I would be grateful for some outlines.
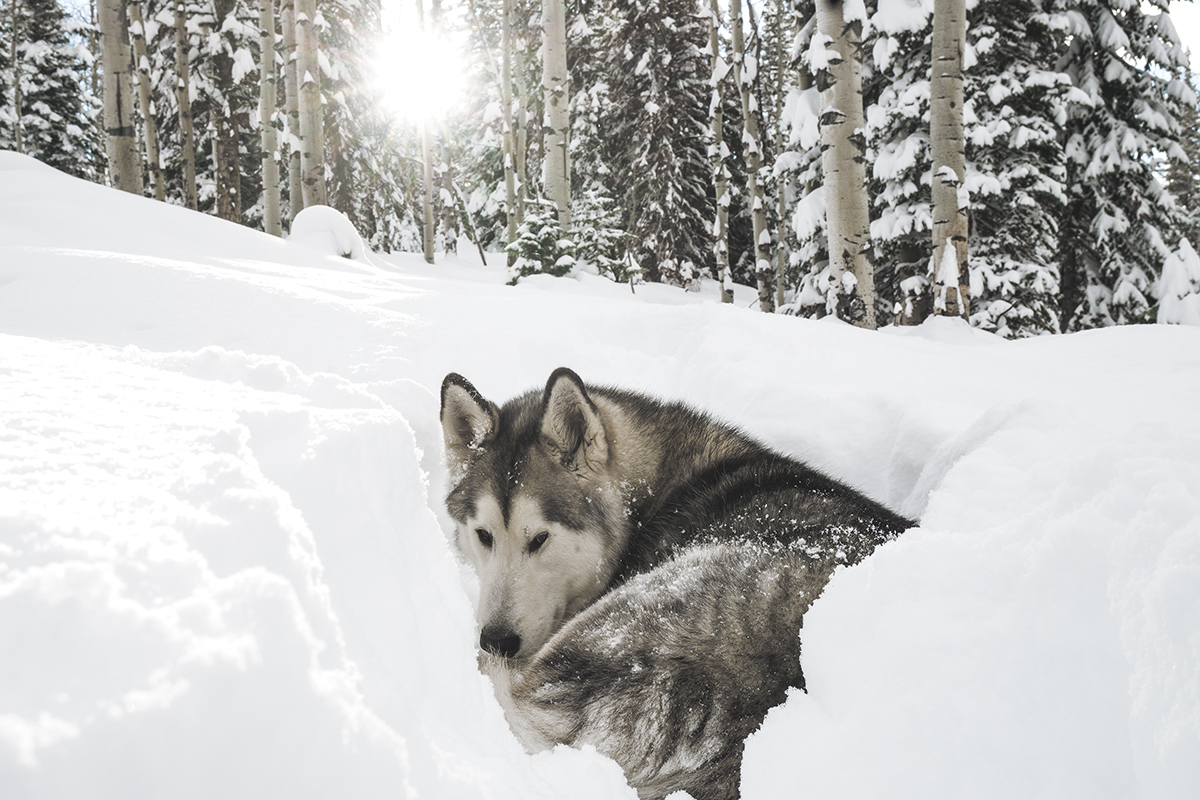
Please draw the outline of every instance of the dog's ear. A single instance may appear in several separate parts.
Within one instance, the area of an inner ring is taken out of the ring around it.
[[[451,372],[444,378],[441,390],[441,405],[440,416],[447,460],[452,475],[463,470],[474,454],[495,436],[498,426],[499,412],[496,406],[482,397],[472,384],[460,375]]]
[[[554,452],[563,466],[573,470],[585,467],[593,471],[600,471],[606,466],[608,457],[608,445],[606,431],[598,410],[589,397],[583,383],[577,374],[566,368],[559,368],[551,374],[543,394],[541,431],[544,439]]]

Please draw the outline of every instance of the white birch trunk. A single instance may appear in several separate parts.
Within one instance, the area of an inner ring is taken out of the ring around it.
[[[260,96],[259,111],[263,152],[262,183],[264,199],[264,231],[271,235],[282,236],[282,231],[277,129],[273,123],[277,104],[276,34],[275,29],[274,0],[259,0],[260,54]]]
[[[109,170],[113,187],[140,195],[144,186],[133,114],[131,71],[132,65],[131,50],[126,38],[126,24],[123,0],[102,0],[98,9],[100,29],[103,76],[103,111]]]
[[[423,239],[424,257],[427,263],[433,264],[435,260],[435,218],[433,204],[433,189],[434,181],[430,124],[427,118],[422,123],[423,188],[424,192],[423,197]]]
[[[747,69],[749,63],[746,58],[742,20],[742,0],[730,0],[733,47],[733,66],[735,81],[741,94],[743,121],[743,142],[747,164],[747,193],[751,204],[754,244],[755,274],[757,283],[760,310],[769,313],[774,310],[773,281],[773,269],[771,261],[771,239],[767,224],[764,197],[759,179],[762,166],[762,155],[757,117],[758,107],[751,90],[754,75]]]
[[[503,0],[501,31],[501,92],[503,135],[504,171],[506,206],[506,244],[511,245],[517,238],[517,210],[516,185],[514,172],[515,158],[515,133],[513,127],[512,88],[512,46],[511,39],[512,11],[512,0]],[[515,259],[515,254],[509,253],[508,258],[510,267]]]
[[[133,42],[133,53],[136,63],[135,73],[137,77],[139,104],[143,121],[143,135],[146,159],[155,200],[165,201],[165,187],[164,176],[160,158],[156,120],[153,113],[148,58],[145,37],[145,29],[140,0],[129,0],[128,9],[130,16],[130,30]]]
[[[302,169],[299,142],[299,85],[297,73],[297,57],[295,7],[295,0],[281,0],[280,17],[285,98],[286,128],[288,135],[288,217],[290,223],[303,207]]]
[[[430,123],[427,115],[421,122],[423,177],[423,247],[425,261],[431,264],[435,263],[435,219],[433,201],[433,192],[434,174]],[[421,35],[425,35],[424,0],[416,0],[417,19]]]
[[[710,114],[713,138],[712,153],[716,212],[714,228],[714,252],[720,284],[721,302],[733,303],[732,275],[730,267],[728,243],[728,210],[730,199],[723,133],[723,117],[721,84],[729,68],[720,55],[720,12],[718,0],[710,0],[709,44],[712,63]]]
[[[296,0],[297,81],[298,85],[299,129],[301,144],[301,181],[304,207],[328,204],[324,167],[323,109],[321,97],[317,34],[314,22],[316,17],[316,0]]]
[[[543,77],[542,82],[545,110],[543,179],[547,198],[556,205],[560,225],[565,229],[571,226],[570,195],[570,173],[568,152],[569,104],[570,81],[567,66],[567,50],[564,0],[543,0]]]
[[[20,29],[19,0],[10,0],[10,63],[12,67],[13,107],[15,115],[14,130],[14,150],[18,153],[23,153],[23,144],[22,75],[21,62],[18,52],[18,45],[20,38]]]
[[[183,188],[185,205],[192,210],[198,210],[198,201],[196,181],[194,141],[194,128],[191,107],[189,83],[189,49],[186,32],[184,9],[182,0],[174,0],[175,51],[176,55],[176,94],[181,137],[181,156],[183,163]]]
[[[965,186],[965,148],[963,126],[963,55],[966,31],[966,0],[935,0],[932,55],[930,131],[932,163],[933,252],[930,266],[935,314],[969,318],[970,308],[968,258],[968,207]]]
[[[528,98],[522,83],[523,71],[515,67],[513,79],[516,90],[516,99],[517,110],[516,119],[514,176],[517,193],[517,219],[518,225],[524,222],[526,205],[528,198],[528,171],[527,164],[528,142]],[[517,58],[517,65],[523,65],[523,58]]]
[[[861,22],[844,20],[842,0],[817,0],[818,33],[832,42],[827,49],[836,52],[824,70],[817,69],[816,79],[822,98],[820,124],[826,203],[830,282],[828,311],[855,325],[871,329],[876,328],[874,281],[870,239],[865,160],[864,112],[861,83]]]
[[[777,118],[775,122],[775,155],[777,159],[783,151],[783,127],[782,112],[785,90],[784,34],[787,29],[785,22],[788,7],[783,0],[776,0],[775,61],[777,69],[774,104]],[[783,246],[783,228],[786,211],[786,190],[787,182],[781,174],[777,179],[777,218],[781,227],[778,246],[775,253],[775,298],[776,308],[782,307],[785,303],[787,255]]]

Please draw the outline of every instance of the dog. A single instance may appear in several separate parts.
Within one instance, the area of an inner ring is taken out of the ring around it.
[[[491,678],[510,725],[530,752],[563,743],[592,746],[616,760],[641,798],[658,798],[682,789],[698,800],[738,798],[743,742],[792,686],[803,690],[799,634],[804,613],[840,565],[851,566],[914,524],[847,486],[684,404],[664,402],[636,392],[587,385],[569,368],[552,372],[542,392],[532,391],[497,407],[460,374],[448,374],[442,384],[440,413],[450,485],[446,501],[458,548],[479,576],[480,666]]]

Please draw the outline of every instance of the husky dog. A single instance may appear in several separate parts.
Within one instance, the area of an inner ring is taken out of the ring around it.
[[[460,375],[447,374],[441,389],[441,419],[451,486],[446,505],[456,524],[457,545],[478,574],[481,666],[491,677],[512,728],[530,751],[561,744],[592,745],[618,762],[642,798],[656,798],[683,789],[699,800],[738,797],[743,742],[791,687],[803,688],[798,634],[804,613],[839,565],[853,565],[914,524],[838,482],[680,403],[664,403],[634,392],[585,385],[573,371],[562,367],[551,374],[543,392],[530,392],[497,407]]]

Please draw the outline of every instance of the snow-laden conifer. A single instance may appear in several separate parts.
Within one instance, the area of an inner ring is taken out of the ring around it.
[[[708,197],[710,172],[706,144],[708,124],[710,63],[707,54],[707,22],[695,3],[684,0],[614,0],[611,19],[602,34],[601,52],[609,79],[612,113],[604,132],[615,200],[623,208],[632,259],[644,270],[647,278],[682,285],[692,284],[711,263],[712,236]]]
[[[1200,326],[1200,257],[1186,238],[1181,241],[1179,248],[1168,257],[1164,263],[1162,274],[1155,289],[1159,302],[1156,321],[1162,323]]]
[[[1062,282],[1060,325],[1069,330],[1151,320],[1151,290],[1183,222],[1176,203],[1156,176],[1155,156],[1181,158],[1179,118],[1184,105],[1195,102],[1191,89],[1175,75],[1188,61],[1167,11],[1167,0],[1151,0],[1143,5],[1122,0],[1057,0],[1054,8],[1068,40],[1061,64],[1083,97],[1071,105],[1064,132],[1067,167],[1067,206],[1060,232]]]
[[[1063,154],[1059,133],[1071,93],[1068,76],[1056,69],[1061,41],[1059,18],[1046,13],[1036,0],[985,0],[968,9],[964,118],[967,171],[964,188],[970,207],[969,241],[973,325],[1013,338],[1057,330],[1059,217],[1065,202]],[[903,323],[920,322],[933,308],[927,264],[931,264],[931,156],[929,138],[931,3],[927,2],[904,15],[908,0],[883,0],[872,20],[876,32],[871,45],[880,89],[868,116],[873,150],[874,235],[883,263],[895,265],[896,319]]]
[[[56,0],[18,0],[4,3],[0,16],[0,136],[0,149],[15,149],[72,175],[93,180],[103,174],[105,167],[104,145],[96,124],[97,102],[88,85],[88,70],[93,58],[81,41],[84,26],[70,19]],[[20,76],[20,118],[18,122],[14,74]],[[18,130],[21,144],[17,148]]]

